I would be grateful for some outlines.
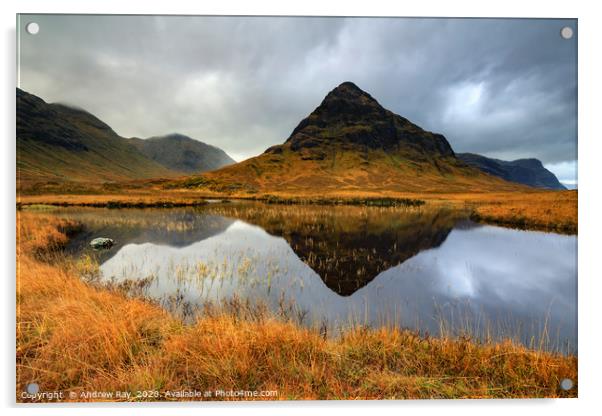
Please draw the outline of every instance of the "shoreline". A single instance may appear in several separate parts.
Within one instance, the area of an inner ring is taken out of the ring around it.
[[[63,207],[74,206],[106,208],[168,208],[204,206],[217,200],[225,203],[235,201],[261,202],[267,204],[297,205],[399,207],[444,206],[467,211],[470,218],[475,222],[525,230],[543,231],[574,235],[578,234],[578,222],[577,215],[578,191],[536,191],[528,193],[407,194],[388,196],[369,194],[358,196],[349,195],[299,196],[273,194],[259,195],[238,195],[216,194],[208,195],[191,192],[151,192],[133,193],[127,194],[120,193],[110,194],[57,194],[17,195],[17,211],[22,207],[34,205],[47,205]]]

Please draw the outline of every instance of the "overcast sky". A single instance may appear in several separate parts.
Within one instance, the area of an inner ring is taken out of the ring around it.
[[[143,138],[175,132],[218,146],[238,161],[261,153],[269,146],[283,142],[300,120],[308,115],[331,89],[345,81],[352,81],[386,107],[426,129],[444,134],[456,152],[473,152],[508,160],[536,156],[564,182],[576,182],[577,105],[576,38],[564,40],[559,31],[568,24],[577,32],[575,20],[423,19],[375,18],[318,18],[99,16],[26,15],[21,17],[20,52],[20,87],[50,102],[60,102],[81,107],[98,116],[122,136]],[[38,35],[28,35],[23,27],[32,20],[41,25]]]

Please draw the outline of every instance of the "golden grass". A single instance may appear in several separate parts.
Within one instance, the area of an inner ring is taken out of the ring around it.
[[[186,188],[218,191],[224,193],[245,193],[250,195],[258,193],[287,193],[295,195],[330,195],[343,191],[360,193],[369,190],[373,193],[387,194],[405,192],[420,193],[443,192],[490,191],[515,191],[528,188],[484,173],[477,169],[471,168],[453,158],[431,158],[413,152],[374,150],[364,151],[323,149],[324,158],[308,158],[304,151],[293,151],[285,146],[279,154],[266,153],[220,169],[184,178],[179,178],[166,181],[165,186],[175,188]]]
[[[293,151],[285,146],[280,153],[266,153],[217,170],[196,175],[173,178],[141,179],[124,182],[82,183],[62,181],[37,183],[19,187],[18,204],[42,203],[71,205],[110,206],[178,206],[201,204],[205,198],[248,199],[265,199],[278,202],[323,203],[330,201],[346,202],[389,199],[442,203],[471,208],[475,220],[503,225],[573,233],[577,233],[577,191],[545,191],[506,181],[465,165],[454,158],[431,158],[413,153],[374,151],[364,153],[346,150],[322,149],[325,158],[306,158],[302,152]]]
[[[472,217],[474,220],[508,226],[513,226],[521,228],[535,229],[572,234],[576,234],[578,230],[577,212],[578,208],[577,191],[539,193],[528,195],[511,195],[502,200],[480,201],[474,209]]]
[[[313,194],[290,194],[283,191],[265,195],[261,194],[251,196],[237,193],[226,195],[208,191],[180,190],[169,190],[150,187],[145,189],[123,189],[107,193],[75,194],[53,194],[19,195],[16,202],[21,205],[44,204],[56,205],[111,206],[190,206],[203,204],[206,199],[216,198],[237,199],[271,199],[276,198],[284,200],[319,201],[327,199],[339,201],[352,201],[361,198],[365,199],[391,198],[424,201],[429,205],[446,205],[469,210],[476,221],[514,227],[576,234],[578,226],[577,212],[578,194],[577,190],[567,191],[524,190],[512,192],[406,193],[346,192],[342,190],[335,193]]]
[[[243,306],[209,310],[193,324],[185,325],[154,304],[126,297],[123,293],[84,283],[78,276],[77,269],[59,250],[77,224],[42,213],[19,212],[17,220],[18,241],[17,248],[17,401],[28,401],[20,396],[28,382],[37,382],[43,391],[63,391],[67,400],[103,400],[77,395],[90,390],[133,392],[133,397],[112,400],[167,400],[163,393],[168,390],[195,389],[200,391],[237,390],[277,391],[270,399],[347,399],[577,397],[577,385],[567,393],[558,387],[564,377],[577,381],[577,357],[530,350],[509,341],[499,344],[479,344],[468,339],[424,338],[411,331],[356,328],[336,338],[325,338],[314,330],[303,328],[262,311],[248,310]],[[159,391],[161,396],[136,397],[137,391]]]

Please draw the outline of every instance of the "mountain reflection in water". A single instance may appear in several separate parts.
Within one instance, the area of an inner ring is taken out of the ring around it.
[[[269,234],[284,238],[298,257],[315,271],[330,289],[342,296],[348,296],[370,282],[381,272],[399,264],[423,250],[439,246],[447,237],[458,218],[459,213],[449,210],[375,208],[340,206],[331,207],[315,206],[285,206],[270,209],[260,206],[253,206],[241,209],[235,206],[221,207],[220,213],[227,217],[234,217],[259,226]]]
[[[436,334],[443,329],[456,333],[467,330],[474,334],[501,337],[512,335],[526,344],[546,337],[552,348],[576,350],[576,237],[537,232],[529,232],[477,225],[452,210],[311,206],[279,206],[233,203],[212,205],[201,209],[137,210],[64,210],[62,215],[78,218],[86,224],[86,232],[73,241],[69,249],[98,256],[103,278],[115,280],[153,278],[145,295],[160,299],[176,295],[188,304],[200,306],[207,301],[218,301],[234,296],[264,303],[276,309],[284,298],[305,314],[310,323],[323,322],[343,324],[354,322],[371,325],[391,325],[414,328]],[[115,238],[117,245],[109,251],[93,253],[85,246],[90,239],[100,235]]]

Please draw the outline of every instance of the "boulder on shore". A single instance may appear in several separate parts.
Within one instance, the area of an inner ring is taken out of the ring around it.
[[[94,249],[107,249],[111,248],[114,244],[114,240],[110,238],[104,237],[94,238],[90,243],[90,246]]]

